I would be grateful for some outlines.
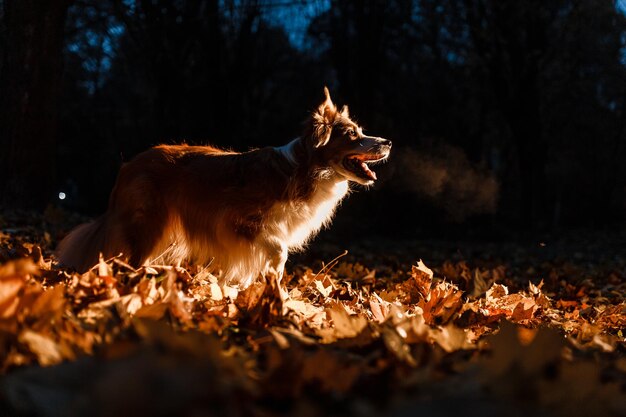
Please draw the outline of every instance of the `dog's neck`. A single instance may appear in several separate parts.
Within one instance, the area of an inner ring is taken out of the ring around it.
[[[293,171],[294,178],[306,179],[306,181],[314,180],[314,183],[308,184],[312,186],[319,181],[341,182],[346,179],[338,175],[331,167],[321,165],[316,163],[314,158],[311,154],[307,144],[307,138],[298,137],[287,144],[273,149],[284,158]]]
[[[293,167],[299,165],[298,160],[296,153],[296,146],[300,144],[301,139],[302,138],[298,137],[287,144],[274,149],[285,158],[289,163]]]

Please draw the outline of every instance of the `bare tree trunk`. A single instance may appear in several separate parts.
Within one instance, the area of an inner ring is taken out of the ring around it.
[[[71,0],[4,0],[4,24],[6,32],[0,76],[0,206],[18,208],[42,208],[49,201],[55,186],[55,166],[57,111],[61,80],[64,25]]]

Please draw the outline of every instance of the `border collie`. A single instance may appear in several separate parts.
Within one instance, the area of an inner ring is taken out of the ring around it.
[[[281,147],[269,147],[242,153],[223,150],[209,146],[161,145],[144,152],[122,166],[110,198],[107,212],[97,220],[80,226],[71,232],[59,245],[58,254],[61,264],[83,272],[96,264],[100,253],[106,258],[121,254],[132,265],[137,267],[152,262],[179,264],[184,260],[212,266],[221,270],[221,283],[245,288],[260,275],[274,274],[281,279],[289,252],[303,249],[309,239],[330,222],[336,208],[349,191],[349,182],[369,186],[378,178],[368,165],[387,159],[392,141],[365,135],[358,125],[350,119],[347,106],[338,111],[325,87],[325,99],[308,119],[302,136]]]

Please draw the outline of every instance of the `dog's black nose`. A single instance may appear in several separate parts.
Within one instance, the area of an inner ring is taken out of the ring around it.
[[[384,143],[384,145],[388,146],[390,149],[392,146],[392,141],[390,140],[385,140]]]

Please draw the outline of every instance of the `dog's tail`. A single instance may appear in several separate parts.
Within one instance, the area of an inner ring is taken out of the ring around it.
[[[82,273],[89,269],[97,263],[101,252],[107,252],[105,247],[107,230],[107,216],[105,215],[91,222],[80,225],[68,234],[59,244],[57,250],[57,255],[62,266],[67,267],[71,267]]]

